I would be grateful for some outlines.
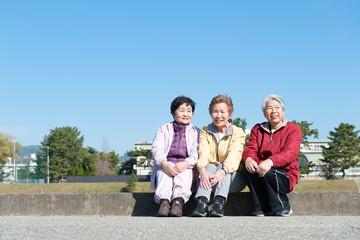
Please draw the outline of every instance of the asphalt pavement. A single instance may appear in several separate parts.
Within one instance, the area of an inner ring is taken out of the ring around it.
[[[13,217],[0,217],[0,239],[104,239],[108,240],[113,239],[328,239],[360,239],[360,216],[301,216],[279,217],[247,217],[199,218],[184,217],[178,218],[134,217],[102,216],[56,217]]]

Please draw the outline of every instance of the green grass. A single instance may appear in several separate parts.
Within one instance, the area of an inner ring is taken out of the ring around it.
[[[116,193],[120,192],[122,188],[127,184],[125,183],[52,183],[48,184],[0,184],[0,195],[5,193],[9,194],[30,193],[40,193],[41,191],[44,193]],[[329,191],[358,191],[357,185],[354,180],[300,180],[296,186],[293,192],[306,192]],[[150,189],[150,182],[137,182],[134,192],[152,192]],[[247,187],[244,191],[249,191]]]
[[[0,193],[14,194],[25,193],[68,193],[116,193],[120,192],[122,188],[127,184],[125,183],[51,183],[49,184],[0,184]],[[150,187],[150,183],[146,182],[137,182],[134,192],[151,192]]]
[[[358,191],[358,188],[354,180],[300,180],[299,182],[294,189],[294,192],[304,192],[315,191],[313,192],[322,191]]]

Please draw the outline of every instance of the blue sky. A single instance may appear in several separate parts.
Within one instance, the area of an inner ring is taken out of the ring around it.
[[[351,123],[359,129],[360,109],[359,105],[360,69],[360,1],[341,1],[120,1],[0,1],[0,56],[1,110],[0,131],[14,135],[22,145],[38,145],[54,127],[76,126],[85,137],[84,146],[91,146],[101,151],[106,138],[110,149],[121,155],[132,149],[135,142],[152,141],[159,126],[172,120],[169,110],[171,101],[177,96],[184,95],[192,98],[197,103],[192,123],[201,128],[211,122],[207,109],[212,97],[225,93],[232,97],[235,109],[233,117],[247,118],[248,127],[265,120],[260,109],[261,100],[269,94],[279,94],[285,101],[286,110],[285,117],[289,120],[313,122],[313,127],[319,130],[321,139],[326,139],[329,132],[342,122]]]

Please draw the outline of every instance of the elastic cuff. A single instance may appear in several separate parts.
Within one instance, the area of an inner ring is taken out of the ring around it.
[[[182,204],[180,205],[184,205],[184,199],[181,197],[177,197],[179,198],[174,198],[172,202],[178,201]]]
[[[226,202],[226,198],[220,195],[216,195],[218,196],[215,196],[214,201],[218,201],[220,203],[224,206]]]
[[[166,202],[170,204],[170,201],[167,199],[160,199],[160,204],[163,204],[161,203]]]
[[[209,201],[208,200],[205,196],[201,196],[199,197],[198,197],[195,199],[197,203],[202,202],[206,203],[207,205]]]

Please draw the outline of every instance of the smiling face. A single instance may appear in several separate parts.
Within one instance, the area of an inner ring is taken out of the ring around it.
[[[186,125],[190,123],[192,119],[193,113],[191,105],[184,103],[178,107],[173,115],[174,121],[179,125]]]
[[[264,113],[265,118],[269,121],[270,124],[272,129],[276,130],[277,129],[281,126],[283,120],[284,114],[284,110],[280,103],[278,101],[274,100],[269,100],[268,102],[267,100],[266,107]]]
[[[214,105],[211,111],[211,116],[213,123],[215,126],[217,131],[223,133],[225,133],[226,132],[228,120],[231,118],[231,114],[229,112],[229,108],[227,104],[225,103],[218,103]]]

